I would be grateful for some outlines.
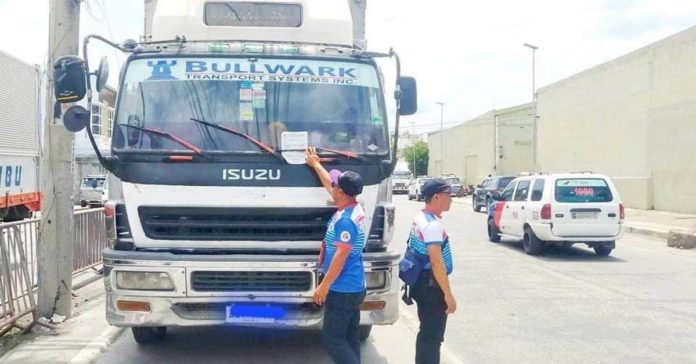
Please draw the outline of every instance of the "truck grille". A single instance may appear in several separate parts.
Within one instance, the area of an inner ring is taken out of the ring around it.
[[[144,232],[148,238],[162,240],[223,240],[227,241],[246,240],[263,240],[267,241],[292,240],[323,240],[327,223],[336,208],[191,208],[153,207],[139,207],[138,211]]]
[[[200,292],[305,292],[311,290],[312,280],[312,273],[307,271],[275,272],[251,271],[194,271],[191,276],[191,282],[193,290]]]

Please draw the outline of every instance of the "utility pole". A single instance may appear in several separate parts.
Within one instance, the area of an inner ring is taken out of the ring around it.
[[[416,141],[415,126],[415,122],[411,121],[412,130],[411,143],[413,153],[413,178],[417,177],[416,155],[415,150],[416,152],[415,144],[416,146],[417,139]]]
[[[436,102],[436,104],[440,105],[440,117],[441,124],[440,133],[441,138],[440,143],[441,141],[440,148],[440,175],[444,175],[444,148],[443,117],[444,103],[442,102]]]
[[[532,90],[533,112],[533,168],[534,172],[538,172],[537,159],[537,97],[535,85],[535,53],[538,47],[527,43],[522,44],[528,48],[532,49]]]
[[[49,41],[47,71],[46,111],[44,133],[44,147],[41,160],[42,169],[41,178],[42,205],[41,209],[40,242],[38,250],[38,291],[37,312],[39,316],[51,318],[54,313],[64,316],[69,316],[71,312],[71,300],[74,240],[73,203],[73,172],[72,168],[73,150],[73,134],[64,129],[61,119],[54,118],[53,65],[57,58],[66,55],[77,55],[79,44],[79,24],[80,2],[75,0],[50,0],[49,21]]]

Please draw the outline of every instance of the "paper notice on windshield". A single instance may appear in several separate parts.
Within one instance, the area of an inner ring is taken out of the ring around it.
[[[282,155],[289,164],[305,164],[305,151],[308,147],[308,132],[283,132],[281,135],[281,143]]]

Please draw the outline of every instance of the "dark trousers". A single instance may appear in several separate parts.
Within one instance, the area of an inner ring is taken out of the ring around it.
[[[411,295],[417,305],[420,327],[416,342],[416,364],[436,364],[440,363],[440,350],[441,344],[444,340],[444,336],[447,318],[444,294],[436,282],[430,271],[423,271],[415,285],[411,287]]]
[[[354,293],[342,293],[329,291],[325,304],[325,311],[322,332],[322,342],[332,359],[339,364],[349,364],[360,363],[360,334],[359,330],[360,314],[360,306],[366,295],[365,291]]]

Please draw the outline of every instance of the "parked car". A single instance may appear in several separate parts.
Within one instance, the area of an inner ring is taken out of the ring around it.
[[[80,187],[79,197],[80,205],[84,207],[88,206],[93,207],[104,206],[104,205],[108,199],[108,190],[109,188],[107,175],[90,175],[83,178]]]
[[[443,175],[439,178],[441,178],[447,182],[451,187],[451,196],[460,196],[461,191],[462,187],[460,178],[454,175],[450,174],[446,175]]]
[[[538,175],[515,178],[499,196],[496,192],[491,196],[493,201],[488,212],[488,233],[490,242],[497,242],[504,236],[522,240],[525,252],[530,255],[539,255],[546,245],[564,245],[568,246],[578,243],[583,243],[592,248],[598,256],[608,256],[615,247],[615,241],[620,238],[625,217],[624,208],[617,190],[607,175],[579,173],[574,174]]]
[[[491,194],[495,192],[498,193],[502,192],[515,177],[511,175],[507,175],[503,176],[490,176],[485,179],[477,186],[472,195],[472,206],[474,211],[477,212],[481,211],[482,206],[487,208],[491,200]]]
[[[422,185],[428,180],[432,179],[432,177],[426,176],[422,176],[413,180],[409,187],[408,192],[408,196],[409,200],[414,200],[421,201],[423,198],[420,192]]]

